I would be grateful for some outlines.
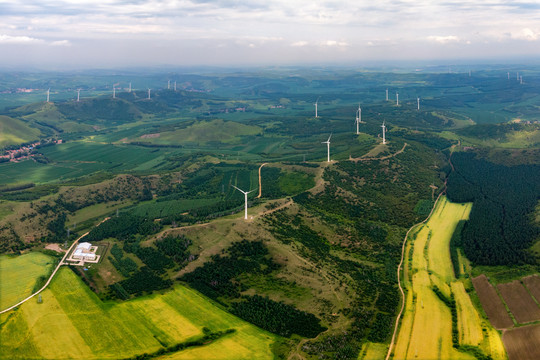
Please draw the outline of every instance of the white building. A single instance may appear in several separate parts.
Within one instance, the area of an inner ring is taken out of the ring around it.
[[[78,244],[72,256],[73,259],[92,261],[96,259],[96,253],[95,255],[96,247],[92,248],[91,244],[87,242],[83,242],[83,243]]]

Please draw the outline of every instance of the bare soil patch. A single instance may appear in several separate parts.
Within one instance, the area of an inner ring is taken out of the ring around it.
[[[505,308],[494,287],[489,282],[484,274],[472,279],[475,290],[479,298],[483,308],[491,323],[496,329],[505,329],[513,326],[513,322]]]
[[[56,243],[46,244],[45,249],[47,249],[52,250],[61,253],[65,253],[65,250],[61,249],[59,245],[59,244]]]
[[[531,275],[533,276],[524,277],[522,280],[525,285],[534,298],[539,302],[540,302],[540,276],[536,275]]]
[[[540,325],[532,325],[508,330],[503,333],[502,339],[508,354],[509,360],[535,360],[540,359]]]
[[[508,307],[514,316],[517,322],[522,323],[526,323],[537,320],[540,320],[540,309],[533,299],[518,279],[505,284],[498,284],[497,287]]]

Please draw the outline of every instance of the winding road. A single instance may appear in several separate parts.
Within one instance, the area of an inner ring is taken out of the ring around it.
[[[85,237],[90,233],[88,231],[75,240],[63,257],[60,261],[55,269],[52,273],[48,280],[43,287],[31,295],[24,299],[18,303],[4,310],[0,311],[0,314],[10,311],[24,303],[40,293],[48,287],[48,286],[59,269],[64,263],[65,260],[70,253],[72,249],[79,241],[81,239]],[[110,219],[109,216],[96,225],[96,227],[100,225],[104,222]]]

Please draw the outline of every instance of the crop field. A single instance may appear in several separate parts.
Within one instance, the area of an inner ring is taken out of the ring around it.
[[[46,275],[53,265],[53,258],[38,252],[34,252],[14,257],[6,255],[0,255],[0,310],[10,307],[30,295],[37,279],[42,275]]]
[[[445,198],[441,198],[431,218],[418,232],[413,244],[412,269],[410,273],[410,290],[407,294],[406,308],[396,345],[394,359],[433,359],[437,358],[460,359],[475,359],[470,355],[462,353],[452,347],[452,318],[450,310],[438,297],[432,289],[434,282],[444,293],[450,293],[450,282],[452,278],[452,267],[448,245],[453,232],[459,220],[467,218],[472,204],[455,204],[448,202]]]
[[[474,355],[460,351],[453,346],[452,335],[453,318],[450,308],[439,296],[448,298],[452,295],[456,304],[457,324],[460,345],[470,345],[478,348],[495,359],[505,359],[504,350],[500,337],[494,330],[483,333],[482,327],[492,330],[486,322],[482,320],[465,289],[463,282],[455,279],[452,270],[449,248],[450,239],[459,221],[468,218],[472,204],[461,204],[451,203],[443,197],[439,201],[434,212],[427,223],[417,228],[408,247],[412,248],[411,267],[407,273],[406,286],[410,289],[407,293],[405,310],[395,348],[393,359],[474,359]],[[434,290],[436,285],[442,295],[438,295]],[[405,268],[409,267],[406,261]]]
[[[133,212],[134,215],[141,216],[149,216],[153,218],[157,218],[184,213],[194,208],[205,206],[215,203],[219,199],[179,199],[181,200],[159,201],[161,202],[151,201],[138,205]]]
[[[500,329],[510,328],[514,325],[504,305],[498,295],[494,287],[489,282],[484,274],[472,279],[475,290],[479,298],[483,308],[491,323],[495,328]]]
[[[481,322],[480,316],[472,303],[470,298],[466,291],[462,282],[452,282],[452,292],[455,296],[458,318],[459,342],[462,344],[477,346],[482,342],[483,338]]]
[[[503,339],[508,355],[509,360],[535,360],[540,359],[540,325],[532,325],[528,326],[508,330],[503,333]]]
[[[17,311],[1,315],[0,320],[3,324],[0,333],[1,339],[0,358],[21,359],[49,358],[54,359],[114,359],[154,352],[165,346],[169,346],[202,336],[203,326],[214,331],[236,329],[235,333],[227,335],[211,344],[172,354],[170,358],[200,358],[231,359],[236,358],[269,359],[273,357],[270,347],[276,337],[225,312],[194,291],[180,285],[165,293],[147,296],[123,303],[104,303],[69,269],[62,267],[49,288],[42,293],[42,304],[32,299],[23,305]]]
[[[170,150],[138,147],[134,146],[121,146],[105,144],[78,142],[74,142],[40,149],[40,150],[51,162],[47,164],[30,161],[24,161],[17,163],[8,163],[0,164],[0,184],[24,182],[45,183],[79,177],[103,170],[119,172],[133,170],[142,171],[159,166],[167,155],[171,153]],[[24,173],[24,181],[19,176]]]
[[[527,288],[531,294],[537,301],[537,302],[540,301],[540,276],[536,275],[531,275],[533,276],[524,277],[522,280],[524,284]]]
[[[536,320],[540,320],[540,309],[528,292],[522,285],[518,279],[509,283],[503,284],[498,284],[497,287],[500,293],[512,314],[513,314],[517,322],[521,324],[531,322]]]

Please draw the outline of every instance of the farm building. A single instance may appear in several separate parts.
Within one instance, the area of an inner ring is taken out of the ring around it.
[[[91,244],[87,242],[83,242],[78,245],[75,250],[72,257],[74,259],[86,260],[90,260],[91,261],[96,259],[95,248],[95,246],[93,250]]]

